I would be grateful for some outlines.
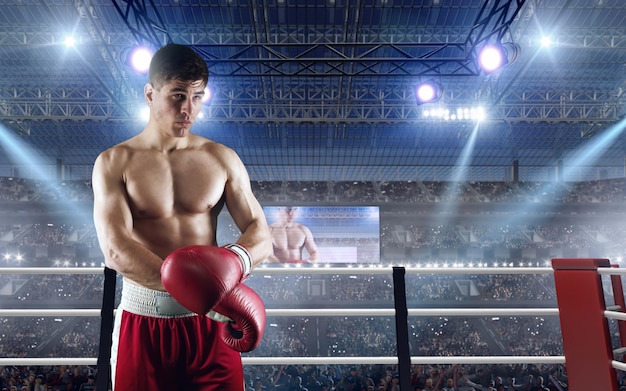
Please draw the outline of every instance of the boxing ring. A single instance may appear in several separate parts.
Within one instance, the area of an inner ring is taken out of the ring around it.
[[[626,371],[626,310],[621,275],[626,274],[626,270],[611,264],[608,259],[579,258],[575,259],[552,259],[552,268],[457,268],[391,267],[312,267],[256,268],[254,274],[368,274],[384,274],[393,276],[394,308],[267,309],[267,317],[320,317],[331,316],[354,317],[395,317],[397,356],[333,357],[242,357],[243,365],[295,365],[370,364],[397,365],[401,389],[410,390],[410,366],[417,364],[566,364],[569,388],[574,391],[583,390],[618,390],[617,371]],[[461,317],[496,316],[558,316],[560,321],[564,356],[410,356],[408,318],[430,316]],[[558,308],[407,308],[405,278],[407,274],[462,274],[467,275],[496,274],[553,274],[557,295]],[[109,359],[115,300],[116,273],[109,268],[0,268],[0,274],[104,274],[103,308],[99,309],[0,309],[0,317],[64,316],[101,318],[99,357],[31,358],[0,358],[0,366],[86,365],[98,367],[97,385],[100,390],[109,388]],[[608,320],[617,320],[621,348],[613,349]],[[603,276],[611,276],[609,283],[615,302],[608,307],[605,301]]]

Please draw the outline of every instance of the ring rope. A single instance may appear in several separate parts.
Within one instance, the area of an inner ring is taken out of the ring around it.
[[[616,268],[610,267],[612,268],[606,267],[598,267],[597,270],[598,274],[603,275],[626,275],[626,268]]]
[[[559,316],[558,308],[464,308],[460,309],[408,309],[408,316],[553,316]],[[336,308],[334,309],[266,309],[267,316],[285,317],[290,316],[303,316],[307,317],[314,316],[322,317],[325,316],[383,316],[392,317],[396,315],[395,309],[371,309]],[[101,310],[97,309],[0,309],[0,317],[56,316],[97,317],[101,315]]]
[[[305,266],[291,265],[291,264],[284,267],[267,267],[262,265],[254,269],[252,274],[384,274],[391,275],[393,272],[393,267],[381,266],[368,266],[362,265],[351,267],[336,267],[321,265]],[[474,275],[483,274],[553,274],[553,269],[545,267],[465,267],[461,268],[449,267],[424,267],[404,266],[406,274],[432,274],[461,275],[470,274]]]
[[[626,363],[614,360],[611,361],[613,368],[617,369],[621,371],[626,371]]]
[[[0,267],[0,274],[102,274],[105,268],[99,267],[31,267]]]
[[[360,357],[242,357],[242,364],[247,365],[339,365],[345,364],[364,365],[393,365],[398,363],[398,358],[382,356]],[[565,356],[411,356],[411,364],[565,364]],[[96,365],[98,359],[92,358],[50,358],[0,358],[0,366],[34,366],[57,365]]]
[[[626,313],[607,310],[608,311],[604,311],[604,316],[608,318],[615,319],[619,320],[626,321]]]
[[[251,274],[275,274],[279,275],[288,274],[383,274],[391,275],[394,267],[361,265],[352,267],[337,267],[322,265],[304,266],[290,265],[283,267],[269,267],[262,265],[253,270]],[[406,274],[444,274],[449,275],[470,274],[474,275],[481,274],[553,274],[553,269],[545,267],[469,267],[464,268],[446,267],[421,267],[405,266]],[[103,274],[104,267],[0,267],[0,274]],[[626,269],[612,268],[600,268],[597,270],[603,274],[626,274]]]

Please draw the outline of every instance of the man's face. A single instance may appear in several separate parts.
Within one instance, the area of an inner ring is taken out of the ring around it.
[[[293,221],[296,214],[296,208],[284,208],[280,210],[281,215],[281,219],[285,222],[291,222]]]
[[[150,107],[150,120],[166,135],[174,137],[183,137],[189,134],[190,129],[201,110],[202,106],[202,99],[204,95],[204,83],[200,80],[191,82],[189,81],[173,80],[165,83],[158,88],[148,82],[144,90],[146,100]]]

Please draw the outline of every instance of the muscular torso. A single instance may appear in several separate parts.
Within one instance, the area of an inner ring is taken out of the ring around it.
[[[295,224],[286,226],[276,225],[271,225],[270,230],[273,241],[274,254],[279,260],[284,262],[287,261],[300,260],[302,256],[302,248],[305,243],[306,235],[302,228],[299,224]]]
[[[217,215],[221,207],[221,203],[226,177],[225,171],[216,159],[204,149],[185,150],[163,153],[159,151],[145,150],[133,152],[124,171],[124,179],[129,206],[133,217],[133,237],[162,258],[175,249],[185,245],[196,244],[215,244]]]

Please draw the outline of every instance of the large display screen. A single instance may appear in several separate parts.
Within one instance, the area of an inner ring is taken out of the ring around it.
[[[274,254],[265,262],[278,263],[380,263],[380,222],[379,207],[375,206],[265,206],[264,210],[273,238]]]

